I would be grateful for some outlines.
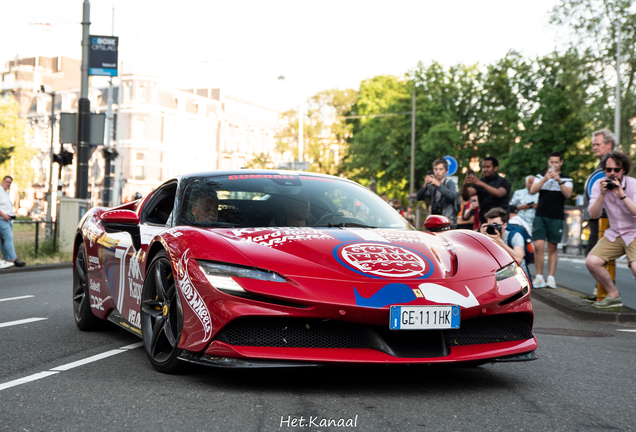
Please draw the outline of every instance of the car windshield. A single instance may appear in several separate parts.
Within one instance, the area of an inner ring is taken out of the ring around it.
[[[183,188],[184,192],[180,214],[176,224],[213,228],[236,227],[357,227],[411,229],[411,227],[397,212],[374,193],[363,187],[351,182],[334,178],[315,176],[308,174],[251,174],[246,174],[190,178],[185,181]]]

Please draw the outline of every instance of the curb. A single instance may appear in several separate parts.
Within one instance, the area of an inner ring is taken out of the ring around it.
[[[598,309],[594,308],[577,292],[566,288],[559,287],[556,289],[535,289],[530,292],[533,300],[535,299],[575,319],[600,322],[620,324],[631,323],[636,323],[636,310],[623,306],[617,312]]]
[[[19,268],[14,267],[10,267],[6,269],[0,269],[0,275],[7,274],[22,273],[26,272],[39,271],[54,270],[61,269],[72,268],[72,263],[68,263],[48,264],[39,265],[27,266]]]

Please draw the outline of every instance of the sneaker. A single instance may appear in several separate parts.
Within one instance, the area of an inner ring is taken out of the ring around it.
[[[20,259],[15,259],[13,262],[16,267],[22,267],[26,266],[26,263],[22,261],[18,260]]]
[[[546,287],[546,283],[542,276],[541,277],[537,276],[533,281],[533,284],[534,288],[544,288]]]
[[[616,298],[612,299],[608,294],[603,300],[595,302],[592,306],[596,308],[608,308],[624,306],[623,305],[622,299],[620,295]]]
[[[0,269],[8,268],[9,267],[14,266],[14,263],[12,262],[5,261],[0,259]]]
[[[555,278],[551,276],[549,276],[547,280],[547,287],[552,289],[556,289],[557,286],[556,285]]]

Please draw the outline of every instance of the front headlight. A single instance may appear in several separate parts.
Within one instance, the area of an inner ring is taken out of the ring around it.
[[[524,272],[520,266],[516,262],[512,262],[512,263],[498,270],[495,274],[497,281],[501,281],[512,277],[516,277],[519,281],[523,288],[524,287],[529,286],[529,282]]]
[[[260,280],[274,282],[286,282],[285,278],[274,272],[255,268],[216,263],[199,260],[196,260],[199,266],[206,276],[209,282],[216,288],[220,290],[239,291],[245,290],[231,278],[236,277]]]

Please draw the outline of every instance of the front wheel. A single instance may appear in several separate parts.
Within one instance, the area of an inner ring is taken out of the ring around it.
[[[78,328],[83,331],[88,331],[97,329],[101,327],[102,321],[93,315],[90,304],[90,299],[88,277],[87,262],[85,248],[84,244],[80,244],[76,256],[73,274],[73,308],[75,321]]]
[[[178,358],[182,351],[178,348],[183,326],[183,315],[169,258],[166,252],[162,251],[153,259],[146,276],[143,287],[141,303],[141,325],[144,348],[151,363],[156,370],[165,373],[176,373],[181,369],[182,365]]]

